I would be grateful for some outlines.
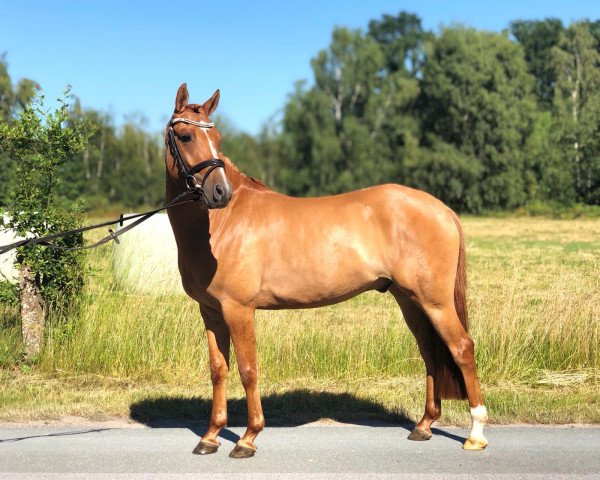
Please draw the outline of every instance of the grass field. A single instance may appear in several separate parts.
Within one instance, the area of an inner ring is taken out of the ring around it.
[[[466,233],[469,268],[469,309],[478,367],[491,422],[600,423],[600,220],[552,220],[536,218],[467,218],[463,220]],[[183,297],[146,297],[123,293],[112,283],[109,246],[90,253],[88,283],[80,302],[64,314],[71,318],[66,325],[53,320],[43,354],[34,366],[17,365],[19,346],[17,327],[11,327],[11,310],[4,310],[4,326],[0,335],[0,421],[49,419],[68,414],[98,419],[126,415],[147,423],[167,416],[206,420],[209,416],[211,395],[206,344],[197,305]],[[398,308],[390,294],[369,293],[342,304],[317,310],[258,312],[257,323],[261,383],[267,424],[296,423],[327,417],[342,420],[377,419],[399,421],[416,420],[422,413],[424,397],[424,365]],[[230,386],[231,424],[243,422],[245,409],[242,390],[233,363]],[[448,401],[444,403],[443,423],[466,424],[469,418],[466,402]]]

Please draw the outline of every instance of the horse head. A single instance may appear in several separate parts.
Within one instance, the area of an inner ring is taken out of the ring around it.
[[[167,126],[166,133],[166,166],[168,174],[181,188],[200,193],[201,199],[208,208],[221,208],[226,207],[231,198],[233,190],[232,186],[226,175],[225,165],[220,157],[219,150],[221,138],[220,132],[215,128],[209,117],[215,111],[219,101],[219,90],[215,91],[212,97],[202,104],[188,104],[189,94],[185,83],[179,87],[176,98],[174,112]]]

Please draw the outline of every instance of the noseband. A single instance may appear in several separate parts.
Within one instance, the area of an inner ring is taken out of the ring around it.
[[[184,123],[194,125],[203,128],[209,129],[214,127],[214,123],[198,122],[189,119],[177,117],[171,119],[168,125],[168,145],[172,156],[176,161],[179,171],[185,178],[185,184],[188,191],[196,192],[200,193],[206,197],[204,190],[204,183],[212,172],[217,168],[224,168],[225,164],[221,159],[213,158],[199,163],[191,168],[188,168],[182,158],[176,143],[173,125],[177,123]],[[197,184],[194,175],[206,168],[209,168],[204,175],[200,184]]]

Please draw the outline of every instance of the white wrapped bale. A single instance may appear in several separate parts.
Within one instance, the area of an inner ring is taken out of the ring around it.
[[[18,283],[19,271],[15,266],[16,256],[16,250],[12,250],[4,254],[0,255],[0,281],[8,281],[14,284]],[[21,240],[25,238],[17,235],[14,231],[0,227],[0,245],[6,245]],[[8,220],[5,216],[3,220],[7,221]]]
[[[167,214],[157,214],[135,227],[118,238],[119,243],[113,242],[113,256],[112,260],[113,272],[116,282],[122,289],[134,293],[153,295],[185,295],[181,282],[177,264],[177,247]],[[117,231],[123,227],[117,225]],[[125,225],[132,222],[125,222]]]

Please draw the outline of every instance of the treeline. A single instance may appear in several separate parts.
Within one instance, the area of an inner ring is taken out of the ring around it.
[[[438,34],[424,30],[418,16],[404,12],[369,22],[368,32],[339,28],[334,30],[331,45],[313,58],[314,85],[299,84],[284,109],[282,129],[279,139],[282,151],[278,183],[296,195],[333,193],[392,180],[429,191],[460,211],[476,212],[511,209],[533,202],[600,204],[600,22],[581,21],[566,27],[558,20],[514,21],[508,31],[499,34],[462,27],[445,28]]]
[[[386,15],[370,22],[367,31],[335,28],[330,45],[312,58],[313,82],[299,81],[279,117],[267,123],[259,135],[253,136],[235,130],[222,118],[216,122],[223,135],[222,151],[247,173],[257,177],[279,191],[297,195],[326,195],[386,182],[401,183],[429,191],[463,213],[511,209],[530,204],[562,205],[600,203],[600,21],[579,21],[565,27],[559,19],[512,22],[506,32],[494,33],[459,26],[444,28],[438,33],[425,30],[418,16],[404,12],[394,16]],[[88,207],[103,208],[115,203],[130,207],[159,203],[163,196],[164,170],[164,140],[162,134],[148,134],[141,119],[132,118],[118,129],[108,114],[82,108],[77,102],[72,112],[73,121],[85,121],[93,133],[84,152],[63,164],[59,192],[64,201],[83,200]],[[35,82],[23,81],[13,87],[4,61],[0,61],[0,121],[10,121],[31,95]],[[10,186],[10,159],[0,153],[0,205],[6,201]]]

